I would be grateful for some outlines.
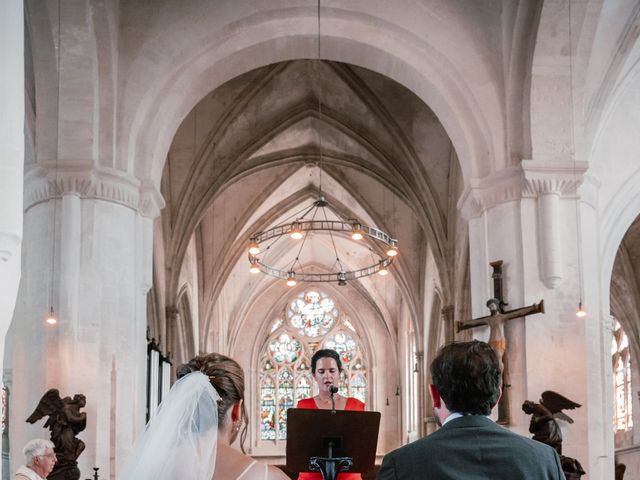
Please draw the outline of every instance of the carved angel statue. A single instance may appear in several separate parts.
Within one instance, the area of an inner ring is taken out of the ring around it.
[[[45,422],[44,427],[51,430],[51,439],[55,446],[55,450],[58,461],[48,479],[61,478],[71,479],[81,477],[77,465],[77,459],[84,449],[86,444],[75,436],[86,428],[86,413],[79,410],[86,405],[86,396],[77,393],[73,398],[67,397],[61,398],[57,389],[50,389],[42,397],[33,413],[25,420],[32,424],[46,416],[50,417]]]
[[[539,403],[537,403],[527,400],[522,404],[522,410],[527,414],[533,415],[530,422],[529,430],[533,435],[533,439],[550,446],[556,450],[560,456],[562,468],[567,479],[579,479],[585,472],[580,463],[576,459],[562,455],[562,433],[557,418],[573,424],[573,419],[564,413],[562,410],[579,408],[581,405],[573,401],[554,391],[546,391],[542,393]]]
[[[581,406],[581,405],[570,400],[562,395],[552,391],[546,391],[542,393],[541,403],[537,403],[527,400],[522,404],[522,409],[525,413],[533,415],[530,422],[529,430],[533,435],[533,439],[551,446],[560,454],[562,453],[562,433],[556,419],[561,419],[573,424],[573,420],[569,416],[562,412],[563,409],[574,409]]]

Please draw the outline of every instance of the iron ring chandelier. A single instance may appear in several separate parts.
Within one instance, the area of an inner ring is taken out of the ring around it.
[[[346,281],[357,279],[375,274],[386,275],[389,267],[398,253],[397,240],[380,229],[362,224],[356,220],[330,220],[325,217],[324,221],[314,219],[318,210],[329,206],[322,196],[313,203],[312,207],[307,210],[303,216],[290,223],[284,223],[263,231],[257,232],[251,236],[248,256],[251,267],[250,272],[256,274],[261,272],[270,276],[285,280],[289,286],[294,286],[298,281],[307,282],[336,282],[340,285],[346,285]],[[380,245],[385,256],[378,255],[380,259],[363,268],[351,270],[343,267],[332,238],[336,259],[339,269],[328,273],[305,272],[299,260],[300,251],[289,268],[279,268],[269,264],[259,257],[264,253],[279,239],[287,235],[296,240],[306,240],[306,235],[311,232],[328,232],[330,236],[337,234],[344,236],[350,236],[351,240],[359,241],[366,237],[370,238]],[[315,208],[316,212],[311,220],[303,218]],[[300,265],[301,269],[294,269],[296,263]],[[273,241],[269,245],[264,247],[269,241]]]
[[[362,278],[377,273],[384,276],[388,273],[387,269],[398,254],[397,240],[378,228],[363,225],[357,220],[350,219],[345,220],[343,216],[329,205],[322,194],[322,136],[319,136],[319,198],[309,207],[305,207],[304,212],[300,217],[297,216],[299,212],[288,218],[295,218],[294,222],[280,224],[267,230],[255,233],[250,238],[249,252],[250,272],[254,274],[263,273],[276,278],[286,280],[288,286],[295,286],[297,281],[310,282],[336,282],[341,286],[346,285],[347,281]],[[314,232],[328,232],[335,255],[335,262],[329,273],[317,273],[305,271],[300,256],[308,235]],[[368,245],[368,249],[371,253],[371,263],[363,268],[355,269],[345,268],[340,259],[333,235],[350,236],[353,241],[358,241],[368,236],[379,248],[375,249]],[[266,260],[268,250],[280,239],[288,235],[295,240],[301,240],[301,244],[293,262],[286,269],[270,265]],[[317,60],[321,61],[320,0],[318,0],[318,51]],[[321,91],[318,97],[318,117],[322,119]],[[330,220],[326,213],[327,208],[338,218]],[[322,211],[324,219],[316,219],[317,214]],[[374,254],[378,256],[377,262],[373,257]]]

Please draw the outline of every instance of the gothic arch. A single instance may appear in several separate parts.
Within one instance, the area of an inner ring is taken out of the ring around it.
[[[123,113],[120,138],[124,139],[124,132],[130,133],[132,140],[120,153],[129,157],[139,178],[150,178],[157,184],[172,137],[179,124],[199,99],[221,84],[253,68],[283,61],[309,57],[315,40],[311,26],[316,18],[315,9],[299,8],[251,15],[227,25],[228,30],[211,28],[192,34],[202,48],[176,51],[184,47],[184,42],[171,43],[181,22],[166,26],[161,42],[144,45],[139,56],[131,65],[132,78],[156,79],[151,85],[133,80],[123,93]],[[464,177],[480,176],[492,169],[490,159],[503,156],[502,137],[494,122],[503,123],[496,92],[476,94],[473,89],[446,58],[437,46],[431,45],[395,24],[376,19],[376,28],[371,28],[372,14],[357,13],[324,8],[323,58],[358,65],[380,73],[406,86],[435,111],[452,139],[461,162]],[[488,84],[489,66],[474,57],[475,71],[479,83]],[[154,50],[161,51],[166,61],[160,64],[146,63],[146,55],[155,56]],[[475,46],[469,45],[468,54],[473,57]]]
[[[280,317],[287,323],[286,313],[288,304],[301,293],[311,290],[321,291],[329,295],[336,303],[337,308],[346,314],[356,330],[356,334],[361,344],[361,355],[369,372],[367,384],[370,409],[379,409],[374,393],[376,386],[376,379],[373,373],[380,367],[376,363],[375,342],[371,335],[372,325],[370,318],[368,322],[362,317],[367,313],[373,313],[377,317],[375,304],[369,299],[360,298],[354,303],[353,297],[347,296],[339,288],[332,284],[300,284],[294,288],[286,290],[284,294],[278,293],[280,300],[276,302],[272,301],[274,291],[277,287],[266,289],[261,294],[248,308],[246,314],[239,322],[238,328],[235,334],[231,335],[231,351],[237,351],[240,339],[240,331],[250,329],[256,332],[248,351],[242,352],[242,357],[247,359],[251,367],[251,371],[258,372],[260,362],[268,341],[274,335],[269,331],[275,319]],[[248,389],[249,407],[254,414],[258,411],[259,403],[259,396],[255,396],[259,389],[258,375],[251,375]],[[254,428],[249,435],[252,447],[260,443],[258,436],[259,429]],[[271,307],[263,311],[258,305],[262,299]],[[259,312],[252,322],[248,317]],[[260,327],[255,328],[256,322]]]

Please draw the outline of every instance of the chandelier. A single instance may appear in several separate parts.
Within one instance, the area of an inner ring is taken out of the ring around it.
[[[388,274],[388,268],[398,254],[397,240],[378,228],[368,226],[355,219],[346,219],[329,205],[322,193],[322,174],[323,168],[322,135],[319,139],[319,197],[309,206],[289,218],[295,217],[294,221],[279,224],[267,230],[251,234],[248,257],[250,264],[250,272],[254,274],[263,273],[286,281],[288,286],[295,286],[297,282],[335,282],[342,287],[349,281],[376,274],[383,276]],[[310,267],[302,264],[301,255],[309,237],[315,234],[329,234],[335,260],[328,272],[312,272]],[[370,261],[364,267],[353,269],[347,268],[340,258],[334,237],[347,237],[349,241],[365,243],[369,253]],[[269,261],[269,252],[279,240],[288,236],[300,243],[295,258],[289,263],[279,267]],[[318,28],[317,33],[317,61],[321,61],[320,0],[317,1]],[[322,120],[322,90],[318,97],[318,117]],[[332,214],[330,219],[327,212]]]
[[[398,254],[397,240],[378,228],[365,225],[355,219],[344,219],[321,195],[311,206],[304,209],[304,213],[293,221],[279,224],[269,229],[251,234],[248,255],[250,266],[250,272],[254,274],[263,273],[286,281],[288,286],[294,286],[299,282],[334,282],[343,287],[348,281],[376,274],[383,276],[388,274],[388,268]],[[301,256],[308,237],[316,233],[324,233],[329,235],[335,257],[335,261],[329,272],[314,272],[304,266],[301,260]],[[374,245],[367,246],[371,260],[365,267],[354,269],[347,268],[340,258],[334,236],[346,237],[351,241],[360,243],[366,239],[370,239]],[[293,261],[280,267],[266,261],[269,253],[279,240],[288,237],[300,242],[297,253]],[[329,218],[327,211],[331,212],[336,219]]]

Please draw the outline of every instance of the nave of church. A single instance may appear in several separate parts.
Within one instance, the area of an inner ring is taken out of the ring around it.
[[[583,478],[613,480],[615,463],[626,464],[625,479],[640,480],[640,315],[640,3],[633,0],[215,0],[9,0],[0,5],[0,107],[0,317],[3,376],[3,480],[22,462],[21,448],[29,438],[49,435],[42,423],[24,423],[48,388],[57,388],[62,396],[86,395],[87,427],[79,436],[87,446],[78,460],[84,479],[98,466],[101,478],[115,479],[132,445],[175,376],[176,368],[201,352],[219,352],[235,358],[246,372],[247,453],[263,461],[282,466],[287,442],[286,409],[314,392],[308,361],[315,350],[327,347],[339,350],[346,367],[339,387],[382,415],[376,457],[436,430],[428,393],[429,365],[441,345],[454,340],[490,339],[488,326],[457,332],[456,324],[491,314],[485,302],[501,293],[505,312],[544,301],[544,312],[504,321],[506,389],[499,416],[504,426],[528,437],[530,417],[520,407],[550,389],[582,405],[569,413],[574,423],[561,422],[564,454],[579,459],[587,473]],[[348,232],[314,232],[299,240],[265,237],[259,257],[248,258],[248,248],[259,233],[311,219],[361,228],[366,238],[354,241]],[[493,278],[495,261],[502,261],[502,281]],[[387,257],[388,246],[397,247],[398,256]],[[57,323],[44,321],[52,311]]]

